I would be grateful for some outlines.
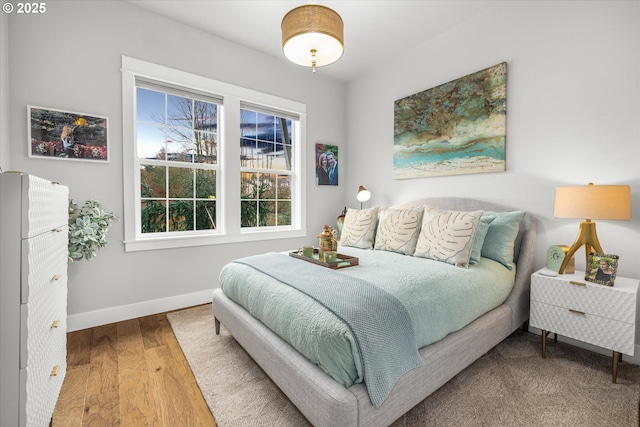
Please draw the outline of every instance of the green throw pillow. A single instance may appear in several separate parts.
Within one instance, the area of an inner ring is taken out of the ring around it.
[[[516,211],[512,212],[485,212],[486,217],[494,217],[494,220],[490,223],[489,228],[482,247],[481,256],[492,259],[502,264],[511,271],[513,268],[513,261],[515,240],[519,231],[519,225],[524,216],[525,211]]]
[[[474,240],[473,247],[471,253],[470,260],[470,264],[475,265],[479,263],[481,256],[481,252],[489,227],[490,223],[496,218],[492,216],[485,216],[483,215],[479,223]]]

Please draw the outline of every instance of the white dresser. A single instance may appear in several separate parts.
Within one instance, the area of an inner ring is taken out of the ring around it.
[[[546,276],[537,272],[532,275],[531,294],[530,325],[542,330],[542,357],[545,357],[546,345],[546,333],[551,332],[608,349],[613,351],[613,382],[616,382],[618,360],[621,353],[633,356],[635,344],[636,303],[639,280],[617,277],[613,287],[606,286],[585,281],[584,274],[565,274],[554,277]]]
[[[66,373],[66,336],[68,229],[68,187],[26,174],[10,173],[0,173],[0,427],[48,426]]]

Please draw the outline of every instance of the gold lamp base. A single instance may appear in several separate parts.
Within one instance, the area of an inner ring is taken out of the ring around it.
[[[581,222],[578,235],[575,241],[567,253],[559,270],[559,274],[564,274],[566,268],[576,251],[584,245],[585,247],[586,261],[586,265],[588,265],[589,258],[592,248],[599,253],[604,254],[596,233],[596,223],[588,220]]]

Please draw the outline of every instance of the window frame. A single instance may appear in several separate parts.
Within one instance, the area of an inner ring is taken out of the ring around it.
[[[306,105],[301,103],[133,58],[122,56],[123,148],[123,172],[125,252],[137,251],[290,238],[306,236],[305,156],[306,136]],[[175,86],[222,98],[218,114],[218,182],[216,191],[218,222],[216,230],[187,232],[151,233],[141,234],[140,223],[140,187],[139,164],[136,151],[136,77],[154,81],[169,87]],[[246,104],[260,106],[273,113],[297,117],[297,121],[293,128],[293,160],[291,180],[291,226],[242,228],[240,222],[240,108]]]

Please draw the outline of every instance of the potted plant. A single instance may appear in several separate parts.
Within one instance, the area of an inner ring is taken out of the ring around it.
[[[68,244],[69,254],[69,261],[80,260],[84,258],[90,260],[96,256],[96,251],[104,247],[109,243],[106,239],[106,235],[112,222],[119,220],[113,213],[107,212],[100,208],[100,202],[93,200],[88,200],[80,209],[74,199],[69,199],[69,240]]]

